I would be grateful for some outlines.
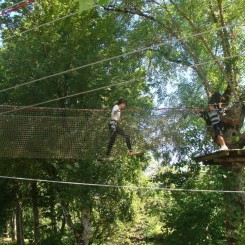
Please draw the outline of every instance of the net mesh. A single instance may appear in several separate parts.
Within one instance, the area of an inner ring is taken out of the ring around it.
[[[97,159],[105,155],[109,139],[108,122],[110,118],[110,110],[87,110],[50,108],[32,108],[0,107],[0,157],[9,158],[40,158],[45,159],[49,158],[58,159]],[[164,111],[158,112],[143,110],[124,110],[122,114],[122,119],[121,127],[130,135],[132,143],[134,149],[141,150],[151,149],[149,147],[159,147],[160,141],[164,140],[162,130],[166,122],[162,114],[170,113],[173,117],[173,113]],[[118,136],[112,151],[112,155],[118,155],[127,154],[127,148],[123,137]]]

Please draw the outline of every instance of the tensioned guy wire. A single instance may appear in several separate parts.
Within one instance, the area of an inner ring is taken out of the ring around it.
[[[148,50],[152,48],[157,48],[163,46],[164,44],[168,44],[177,42],[182,40],[186,40],[192,37],[196,37],[210,32],[216,30],[220,30],[228,27],[233,25],[228,25],[226,26],[219,27],[212,30],[212,29],[191,35],[181,38],[173,40],[164,41],[164,42],[158,44],[154,44],[143,48],[128,52],[118,55],[108,58],[98,61],[93,62],[82,66],[73,68],[60,72],[50,75],[36,79],[32,80],[28,82],[17,85],[1,90],[0,89],[0,93],[3,92],[20,87],[34,83],[40,81],[50,78],[67,73],[75,71],[80,69],[99,64],[104,62],[109,61],[123,57]],[[49,24],[73,15],[77,14],[79,12],[76,12],[71,14],[52,21],[50,22],[46,22]],[[46,23],[43,24],[39,26],[40,27],[46,25]],[[33,29],[37,29],[39,27],[34,27]],[[26,32],[30,30],[27,30],[23,32]],[[237,56],[233,56],[231,57],[235,57]],[[7,40],[5,39],[4,39],[2,40]],[[218,61],[216,60],[215,60],[213,61]]]
[[[131,83],[140,79],[142,78],[134,78],[136,79],[133,79],[115,84],[113,84],[101,87],[86,91],[75,93],[67,96],[59,97],[54,99],[48,100],[38,103],[22,107],[23,108],[18,108],[14,111],[17,111],[32,107],[39,106],[48,103],[54,102],[60,100],[66,99],[80,95],[88,93],[90,93],[108,88],[114,87],[122,85],[127,85],[125,84]],[[198,64],[194,64],[189,66],[184,66],[180,68],[177,68],[171,69],[163,73],[163,74],[167,74],[167,73],[185,69],[195,67],[201,65],[208,64],[213,62],[227,59],[232,58],[243,55],[245,54],[238,54],[240,55],[235,55],[228,57],[222,57],[218,59],[204,62]],[[5,114],[12,112],[13,111],[8,111],[0,113],[0,115]],[[0,91],[1,92],[3,92],[3,90]],[[79,68],[74,68],[77,69]],[[61,72],[64,73],[66,72]],[[143,78],[145,77],[141,77]]]
[[[38,182],[47,183],[62,184],[71,185],[88,186],[92,187],[113,188],[129,189],[140,190],[145,190],[160,191],[181,192],[195,192],[220,193],[231,193],[244,194],[245,192],[245,191],[222,190],[201,189],[192,189],[172,188],[156,187],[136,186],[130,185],[132,186],[126,185],[114,185],[104,184],[94,183],[74,182],[65,181],[51,180],[40,179],[28,178],[17,177],[5,176],[0,176],[0,178],[5,179],[17,180],[26,181]]]
[[[134,82],[135,81],[140,79],[141,78],[133,79],[126,81],[115,84],[105,86],[93,89],[86,91],[80,92],[66,96],[61,97],[45,101],[31,105],[22,107],[23,108],[18,108],[13,111],[17,111],[25,109],[32,107],[38,106],[44,104],[53,102],[73,97],[84,94],[90,93],[101,90],[108,88],[115,87],[121,85],[123,85]],[[11,111],[8,111],[0,113],[0,115],[9,113]]]
[[[81,69],[95,65],[103,63],[109,61],[126,56],[140,52],[144,51],[149,49],[151,47],[146,47],[141,49],[125,53],[115,56],[90,63],[77,67],[73,68],[50,75],[36,79],[30,81],[25,83],[19,84],[16,85],[5,89],[0,90],[0,93],[8,91],[14,89],[24,86],[28,85],[50,78],[54,77],[71,72],[77,71],[77,70]],[[189,68],[201,65],[207,64],[211,62],[221,61],[226,59],[233,58],[240,56],[242,56],[245,54],[235,54],[237,55],[233,55],[226,57],[222,57],[208,61],[196,64],[191,65],[189,66],[184,66]]]
[[[209,31],[205,31],[200,33],[198,33],[174,40],[162,42],[163,43],[153,45],[143,48],[133,51],[125,53],[115,56],[98,61],[94,62],[78,67],[77,67],[60,72],[47,76],[37,79],[21,84],[1,90],[0,91],[1,92],[5,92],[9,90],[13,89],[27,85],[50,78],[60,75],[70,72],[71,72],[87,67],[98,64],[125,56],[132,54],[133,54],[147,50],[151,48],[156,48],[161,46],[164,44],[166,44],[179,41],[180,40],[184,40],[191,37],[195,37],[210,32],[210,29]],[[213,59],[212,62],[214,61],[218,61],[223,60],[226,58],[232,58],[234,57],[241,56],[240,53],[239,55],[235,55],[228,57]],[[208,62],[203,62],[203,63],[192,65],[188,67],[193,67],[199,65],[207,63]],[[216,28],[215,30],[223,29],[224,28],[229,26],[227,24],[227,26]],[[68,17],[69,16],[58,18],[61,19]],[[77,12],[72,14],[70,15],[73,15],[75,14],[79,12]],[[53,22],[56,21],[58,20],[54,20]]]
[[[55,23],[56,22],[64,19],[68,17],[73,16],[79,13],[78,11],[73,13],[72,13],[61,17],[51,21],[41,24],[37,26],[21,32],[17,34],[13,35],[9,37],[7,37],[2,39],[2,42],[12,38],[16,36],[20,36],[19,35],[27,33],[33,30],[36,30],[44,26]]]

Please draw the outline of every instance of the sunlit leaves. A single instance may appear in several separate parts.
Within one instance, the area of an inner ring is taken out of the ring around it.
[[[94,0],[77,0],[79,3],[79,11],[81,12],[91,9],[94,5]]]
[[[96,7],[96,1],[92,0],[77,0],[79,3],[79,11],[81,12],[86,11],[92,9],[95,5]],[[98,5],[101,6],[106,5],[111,1],[109,0],[98,0]]]

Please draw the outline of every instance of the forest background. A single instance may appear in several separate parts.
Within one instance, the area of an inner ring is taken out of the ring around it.
[[[204,0],[98,1],[90,1],[86,11],[79,12],[79,2],[67,0],[41,0],[12,12],[1,15],[2,44],[0,50],[0,100],[2,106],[26,106],[39,104],[47,107],[75,109],[110,109],[119,98],[127,98],[129,107],[134,109],[133,113],[123,112],[122,117],[125,125],[135,136],[140,132],[142,139],[132,138],[135,147],[146,152],[140,157],[127,157],[123,140],[117,140],[116,151],[116,160],[112,162],[102,162],[97,159],[32,159],[0,158],[0,175],[26,178],[87,183],[116,186],[117,188],[105,186],[69,185],[36,181],[25,181],[0,178],[0,235],[3,243],[10,239],[13,244],[190,244],[244,244],[244,193],[222,193],[222,190],[243,190],[243,166],[235,164],[227,168],[197,164],[192,157],[216,150],[218,146],[214,143],[204,121],[198,112],[207,108],[208,99],[216,90],[225,97],[229,119],[225,137],[230,148],[244,148],[243,124],[244,114],[243,100],[244,86],[244,0]],[[1,10],[13,5],[19,1],[1,1]],[[108,134],[98,141],[97,149],[105,147]],[[98,131],[101,127],[101,122],[95,120],[91,123]],[[92,143],[86,153],[95,155]],[[153,109],[160,106],[173,109],[158,111]],[[139,119],[143,120],[143,125],[138,124]],[[124,188],[132,186],[140,188]]]

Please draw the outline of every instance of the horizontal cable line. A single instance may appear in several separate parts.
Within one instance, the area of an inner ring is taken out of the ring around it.
[[[66,99],[80,95],[88,93],[90,93],[108,88],[115,87],[121,85],[127,85],[125,84],[131,83],[137,80],[144,78],[145,77],[140,77],[142,78],[133,79],[115,84],[105,86],[90,90],[76,93],[74,94],[69,95],[53,99],[44,101],[42,102],[26,106],[17,109],[14,111],[24,110],[24,109],[42,105],[48,103],[57,101],[61,100]],[[195,67],[201,65],[208,64],[217,61],[225,60],[226,59],[233,58],[238,56],[242,56],[245,54],[238,54],[228,57],[222,57],[218,59],[204,62],[198,64],[194,64],[189,66],[184,66],[180,68],[174,68],[162,73],[163,74],[167,74],[167,73],[185,69]],[[8,111],[0,113],[0,115],[12,112],[13,111]],[[0,92],[2,92],[1,90]]]
[[[204,109],[200,107],[191,107],[185,106],[187,107],[163,107],[145,108],[147,107],[141,108],[138,107],[134,108],[128,108],[124,109],[125,112],[136,111],[148,111],[146,110],[153,111],[181,111],[179,112],[186,111],[199,111]],[[69,108],[51,107],[31,107],[26,109],[36,111],[55,110],[74,111],[94,111],[98,112],[111,111],[111,108]],[[0,105],[0,110],[9,111],[14,111],[20,108],[25,107],[23,106],[17,106],[9,105],[5,104],[7,105]]]
[[[138,49],[134,51],[129,52],[109,58],[94,62],[78,67],[70,69],[57,73],[47,76],[37,79],[18,85],[1,90],[0,89],[0,93],[3,92],[16,88],[31,84],[40,81],[60,75],[81,69],[87,67],[102,63],[108,61],[126,56],[144,51],[145,51],[151,48],[155,48],[163,46],[165,44],[174,43],[179,41],[188,39],[192,37],[195,37],[203,35],[208,33],[212,31],[217,31],[231,26],[233,25],[225,25],[227,26],[223,26],[216,28],[213,30],[212,29],[198,33],[174,40],[169,41],[165,41],[161,43],[157,44],[154,44],[144,48]],[[15,35],[14,36],[16,36],[30,31],[55,22],[74,15],[78,13],[80,11],[64,16],[49,22],[45,23],[33,28],[27,30]],[[13,36],[2,39],[2,41],[9,39]],[[243,26],[245,25],[241,25],[241,27]]]
[[[127,81],[126,81],[115,84],[105,86],[94,89],[93,89],[86,91],[80,92],[66,96],[61,97],[49,100],[34,104],[27,106],[21,107],[23,108],[18,108],[15,110],[14,111],[24,110],[25,109],[37,106],[44,104],[53,102],[69,98],[84,94],[90,93],[101,90],[108,88],[115,87],[121,85],[123,85],[134,82],[134,81],[139,80],[139,78],[132,79]],[[5,114],[12,112],[13,111],[8,111],[0,113],[0,115]],[[142,78],[144,78],[143,76]]]
[[[70,108],[52,107],[34,107],[32,108],[27,108],[28,110],[33,111],[44,111],[49,110],[66,111],[109,111],[107,110],[111,111],[111,109],[109,108],[79,108],[81,109],[75,108]],[[8,111],[19,109],[17,108],[22,108],[22,106],[3,105],[2,105],[0,105],[0,110],[10,110]],[[125,109],[126,111],[129,109]]]
[[[9,37],[3,38],[1,41],[3,42],[4,41],[20,35],[23,34],[30,32],[30,31],[38,29],[42,27],[56,22],[64,19],[68,17],[74,16],[75,15],[79,13],[78,11],[73,13],[72,13],[61,17],[51,21],[41,24],[37,26],[24,31],[17,34],[13,35]]]
[[[54,77],[71,72],[84,68],[99,64],[116,59],[130,55],[141,52],[146,51],[152,48],[157,48],[162,46],[165,44],[174,43],[179,41],[189,39],[187,38],[195,37],[208,33],[212,31],[212,29],[207,31],[206,31],[187,36],[187,37],[180,38],[175,40],[165,41],[161,43],[157,44],[155,44],[142,48],[132,51],[128,52],[118,55],[108,58],[107,58],[84,65],[66,70],[53,74],[47,76],[32,80],[28,82],[10,87],[5,89],[0,90],[0,94],[2,92],[10,91],[9,90],[13,89],[27,85],[50,78]],[[223,26],[215,29],[213,30],[220,30],[226,27],[228,27],[228,24],[227,26]],[[78,13],[77,11],[76,13],[70,14],[73,15],[74,15]],[[62,17],[59,19],[61,19],[69,16],[64,16],[66,17]],[[243,26],[245,25],[240,25]]]
[[[17,180],[26,181],[38,182],[49,183],[59,184],[74,185],[84,186],[93,187],[115,188],[125,189],[144,190],[164,191],[177,192],[199,192],[218,193],[231,193],[244,194],[245,192],[245,191],[222,190],[200,189],[191,189],[173,188],[153,187],[140,186],[118,185],[100,184],[94,183],[74,182],[64,181],[48,180],[42,179],[24,178],[20,177],[0,176],[0,178],[5,179]]]
[[[81,66],[74,68],[73,68],[60,72],[50,75],[36,79],[30,81],[22,84],[17,85],[4,89],[0,90],[0,93],[8,91],[14,89],[24,86],[32,84],[46,79],[55,77],[61,75],[71,72],[72,72],[88,67],[99,64],[119,58],[129,55],[134,54],[141,51],[143,51],[143,49],[140,49],[140,51],[139,50],[133,51],[108,58],[98,61],[94,62]],[[188,68],[194,67],[212,62],[221,61],[227,59],[236,57],[245,55],[243,54],[238,54],[234,55],[226,57],[222,57],[208,61],[188,66],[183,66],[186,67],[190,67]],[[148,47],[146,48],[144,48],[144,50],[148,49]],[[168,72],[163,72],[163,74],[166,73]]]

